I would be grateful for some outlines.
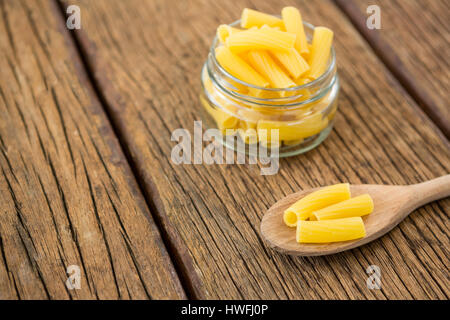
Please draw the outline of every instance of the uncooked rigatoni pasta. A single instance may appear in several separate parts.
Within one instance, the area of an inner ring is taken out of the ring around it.
[[[219,129],[220,130],[221,130],[223,134],[225,134],[227,129],[234,129],[238,123],[239,120],[235,117],[228,113],[220,109],[216,108],[215,108],[209,104],[206,100],[202,98],[201,101],[206,110],[216,122]]]
[[[296,238],[298,243],[322,243],[346,241],[354,240],[360,238],[365,237],[366,233],[362,216],[365,216],[373,212],[374,206],[373,200],[369,194],[364,194],[351,198],[349,184],[338,184],[319,189],[298,200],[287,209],[285,211],[283,217],[284,223],[290,227],[296,227]]]
[[[294,81],[299,78],[306,72],[310,70],[310,67],[306,61],[298,52],[294,47],[287,52],[278,51],[272,53],[276,60],[278,60],[281,65],[285,68],[292,77]]]
[[[237,55],[233,54],[227,47],[221,46],[216,49],[216,58],[224,69],[228,71],[232,75],[239,79],[254,85],[262,87],[267,87],[270,83],[265,79],[252,68],[241,58]]]
[[[310,217],[313,211],[316,211],[330,205],[346,200],[350,199],[350,189],[348,183],[341,184],[338,184],[322,188],[308,195],[296,202],[284,211],[284,221],[288,226],[293,227],[297,226],[297,221],[306,220]]]
[[[270,83],[273,88],[287,88],[292,87],[297,85],[291,80],[266,51],[256,50],[258,51],[250,51],[248,54],[248,60],[250,64],[257,72],[265,77]]]
[[[247,29],[253,27],[260,27],[264,25],[275,27],[275,26],[280,27],[284,27],[283,21],[280,19],[271,15],[259,12],[251,9],[245,8],[242,13],[241,20],[241,27]]]
[[[222,44],[225,44],[227,38],[232,34],[241,31],[241,29],[235,28],[228,25],[222,24],[217,29],[217,36],[219,40]]]
[[[234,118],[222,116],[220,112],[207,112],[220,129],[234,126],[237,137],[249,145],[255,138],[261,146],[280,146],[280,155],[283,149],[290,149],[289,154],[293,155],[292,150],[300,150],[300,145],[305,146],[305,151],[321,142],[329,133],[333,124],[334,113],[329,111],[335,104],[339,87],[335,68],[330,68],[331,77],[327,77],[325,81],[317,82],[313,81],[327,70],[327,66],[336,65],[327,60],[334,60],[330,39],[323,31],[315,32],[312,26],[303,21],[300,11],[293,7],[286,7],[281,12],[280,17],[250,9],[243,9],[240,24],[237,22],[230,25],[222,24],[218,26],[211,56],[205,65],[205,76],[202,81],[207,78],[215,84],[211,91],[221,91],[218,95],[209,93],[205,100],[216,99],[209,102]],[[236,113],[231,112],[225,107],[230,104],[237,106]],[[247,129],[252,129],[256,132],[247,134]],[[277,135],[270,135],[271,130],[276,130]],[[323,96],[330,96],[329,100],[324,101]],[[312,44],[308,42],[314,32]]]
[[[325,71],[328,65],[331,48],[333,37],[333,33],[330,29],[323,27],[316,27],[314,30],[314,34],[313,38],[312,49],[309,58],[310,70],[307,76],[312,79],[316,79],[322,75]]]
[[[269,137],[271,130],[278,130],[279,139],[284,141],[295,140],[299,140],[316,134],[326,127],[328,122],[327,118],[323,118],[319,112],[310,116],[300,120],[292,121],[284,121],[262,120],[258,121],[257,126],[257,131],[265,130],[269,130]]]
[[[373,210],[374,206],[372,198],[368,194],[364,194],[335,204],[313,212],[313,214],[317,220],[328,220],[344,218],[362,216],[370,214]]]
[[[305,54],[305,55],[309,54],[309,50],[306,35],[304,29],[302,18],[300,12],[297,8],[293,7],[286,7],[282,9],[282,16],[286,31],[295,34],[296,36],[295,48],[301,54]]]
[[[286,52],[294,47],[296,37],[294,34],[277,30],[273,28],[260,28],[258,29],[251,29],[231,34],[226,41],[226,45],[232,52],[237,53],[253,50],[265,50]]]
[[[361,217],[353,217],[347,218],[333,220],[313,221],[299,221],[297,225],[296,234],[297,243],[322,243],[337,242],[353,240],[364,237],[366,234],[364,224]]]

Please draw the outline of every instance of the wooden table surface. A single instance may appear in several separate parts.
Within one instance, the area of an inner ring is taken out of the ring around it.
[[[450,199],[439,200],[416,211],[390,233],[365,246],[344,253],[323,257],[290,257],[267,248],[258,230],[263,213],[278,199],[298,190],[341,182],[393,184],[412,184],[450,173],[449,114],[450,9],[447,0],[318,0],[218,1],[196,0],[84,0],[78,1],[32,0],[0,0],[0,299],[333,299],[448,299],[450,293],[449,270],[449,219]],[[179,127],[193,131],[193,122],[199,119],[199,74],[218,24],[236,20],[244,6],[275,14],[288,4],[300,8],[306,21],[333,29],[342,88],[335,128],[324,144],[306,154],[281,160],[278,175],[261,176],[259,165],[176,165],[171,160],[171,133]],[[65,7],[73,3],[81,8],[81,30],[69,31],[65,23]],[[367,5],[376,3],[381,9],[382,29],[369,31],[365,26]],[[381,267],[382,290],[368,290],[366,282],[368,265]],[[81,267],[81,289],[71,290],[66,287],[67,267],[73,265]]]

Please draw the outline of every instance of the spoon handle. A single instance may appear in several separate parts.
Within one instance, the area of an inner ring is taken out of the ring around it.
[[[421,183],[413,185],[414,192],[417,193],[418,205],[421,206],[430,202],[450,196],[450,174],[437,178]]]

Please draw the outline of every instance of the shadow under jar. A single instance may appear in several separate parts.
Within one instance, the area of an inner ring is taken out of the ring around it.
[[[218,128],[222,135],[220,142],[228,148],[254,156],[258,156],[257,152],[258,148],[279,147],[276,156],[285,157],[297,155],[309,151],[321,143],[328,135],[333,127],[334,117],[336,112],[339,89],[339,80],[336,67],[336,60],[334,48],[332,46],[328,65],[326,71],[316,80],[294,87],[280,89],[259,87],[242,81],[234,77],[221,67],[215,57],[215,50],[220,44],[216,35],[211,48],[207,60],[203,66],[201,75],[202,89],[200,96],[203,108],[202,117],[208,128]],[[312,37],[314,28],[311,24],[304,22],[305,31],[309,41]],[[271,130],[278,130],[278,139],[271,139]],[[239,27],[240,20],[229,25],[233,27]],[[237,147],[239,144],[245,148]]]

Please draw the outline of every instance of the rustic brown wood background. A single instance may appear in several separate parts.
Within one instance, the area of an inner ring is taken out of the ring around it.
[[[450,293],[449,272],[449,199],[438,201],[416,211],[389,234],[361,248],[326,257],[302,258],[282,255],[265,246],[258,230],[263,213],[281,197],[302,189],[345,181],[357,183],[411,184],[450,173],[449,122],[449,1],[402,0],[230,1],[182,0],[102,0],[62,1],[0,0],[0,299],[168,299],[201,298],[256,299],[448,299]],[[177,128],[193,129],[193,121],[198,119],[199,73],[218,24],[236,20],[244,6],[275,14],[287,5],[298,6],[308,22],[333,28],[342,87],[339,112],[332,135],[319,147],[307,154],[281,160],[279,174],[263,177],[256,165],[176,165],[170,161],[172,131]],[[73,33],[65,27],[65,7],[70,4],[80,5],[82,29]],[[367,5],[379,4],[382,14],[382,30],[368,31],[365,27]],[[382,271],[382,290],[367,290],[365,269],[375,263]],[[68,290],[65,285],[68,265],[81,266],[81,290]]]

